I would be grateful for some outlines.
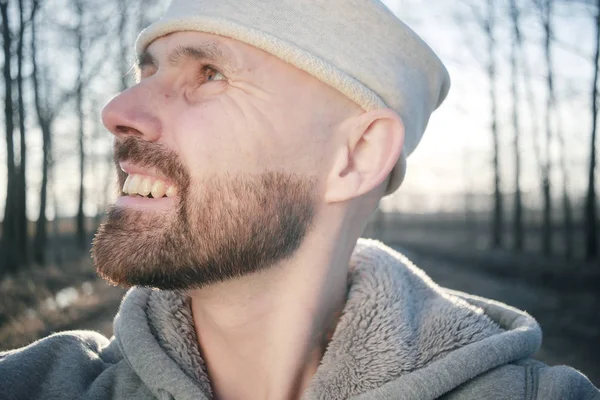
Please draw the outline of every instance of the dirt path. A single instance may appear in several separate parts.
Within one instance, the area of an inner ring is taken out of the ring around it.
[[[561,292],[521,282],[515,279],[493,276],[475,268],[462,266],[425,253],[399,249],[405,253],[416,265],[426,271],[433,280],[442,286],[500,301],[526,311],[535,317],[542,327],[544,338],[542,349],[535,357],[551,365],[570,365],[586,374],[596,386],[600,386],[600,364],[598,342],[600,335],[600,320],[597,309],[593,306],[596,294],[591,291]]]

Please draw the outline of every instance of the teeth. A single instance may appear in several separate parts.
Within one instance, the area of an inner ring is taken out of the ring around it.
[[[138,189],[138,194],[142,195],[143,196],[148,196],[148,194],[150,194],[152,187],[152,183],[151,179],[147,177],[148,178],[143,179],[143,180]]]
[[[164,181],[150,177],[134,174],[127,177],[122,189],[123,193],[133,196],[138,195],[146,197],[151,193],[153,198],[161,198],[165,196],[169,197],[173,197],[177,195],[177,189],[173,186],[168,186]]]
[[[128,187],[131,180],[131,175],[128,175],[122,189],[123,193],[128,193]]]
[[[132,175],[130,180],[127,190],[128,188],[128,194],[131,195],[136,195],[138,192],[138,190],[142,180],[142,177],[139,175]]]
[[[164,182],[159,180],[157,180],[154,184],[151,189],[152,196],[155,198],[160,198],[164,196],[166,192],[166,186]]]
[[[173,186],[169,186],[167,190],[166,191],[166,196],[169,197],[174,197],[177,193],[176,188]]]

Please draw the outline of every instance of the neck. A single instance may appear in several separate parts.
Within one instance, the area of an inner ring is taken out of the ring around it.
[[[347,231],[340,226],[334,233],[330,227],[327,232],[312,231],[293,258],[258,273],[238,279],[217,284],[191,292],[192,308],[197,335],[215,397],[222,400],[239,399],[298,399],[317,369],[346,300],[348,268],[349,260],[357,239],[339,232]]]

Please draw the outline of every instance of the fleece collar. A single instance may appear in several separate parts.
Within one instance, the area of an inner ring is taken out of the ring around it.
[[[439,379],[447,369],[462,366],[462,371],[454,371],[430,393],[421,390],[416,398],[433,399],[488,369],[536,353],[541,341],[541,333],[535,321],[526,314],[503,305],[441,288],[402,255],[378,242],[360,239],[351,257],[348,299],[331,341],[303,399],[384,398],[391,393],[410,393],[411,379]],[[115,335],[128,362],[153,392],[164,395],[165,391],[177,399],[212,399],[212,394],[204,362],[199,351],[188,297],[176,292],[134,288],[127,295],[115,322]],[[488,346],[516,340],[519,346],[509,346],[501,353],[489,354]],[[469,363],[468,357],[480,357],[487,362]]]

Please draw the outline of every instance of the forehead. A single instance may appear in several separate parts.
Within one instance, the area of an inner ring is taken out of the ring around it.
[[[154,63],[168,62],[173,64],[190,59],[202,59],[219,64],[219,66],[234,71],[251,68],[268,60],[274,62],[280,61],[282,64],[286,64],[269,53],[239,41],[221,36],[200,32],[188,31],[170,33],[151,42],[142,54],[138,55],[138,63],[142,66],[150,60]]]
[[[163,36],[150,43],[142,57],[148,55],[155,66],[162,63],[176,62],[180,64],[186,60],[197,56],[218,69],[235,82],[252,82],[262,90],[271,93],[279,93],[293,97],[298,104],[301,98],[306,98],[313,104],[318,97],[328,105],[327,110],[341,110],[345,113],[348,110],[362,111],[361,107],[335,89],[303,70],[265,51],[234,39],[202,32],[192,31],[180,31]]]

